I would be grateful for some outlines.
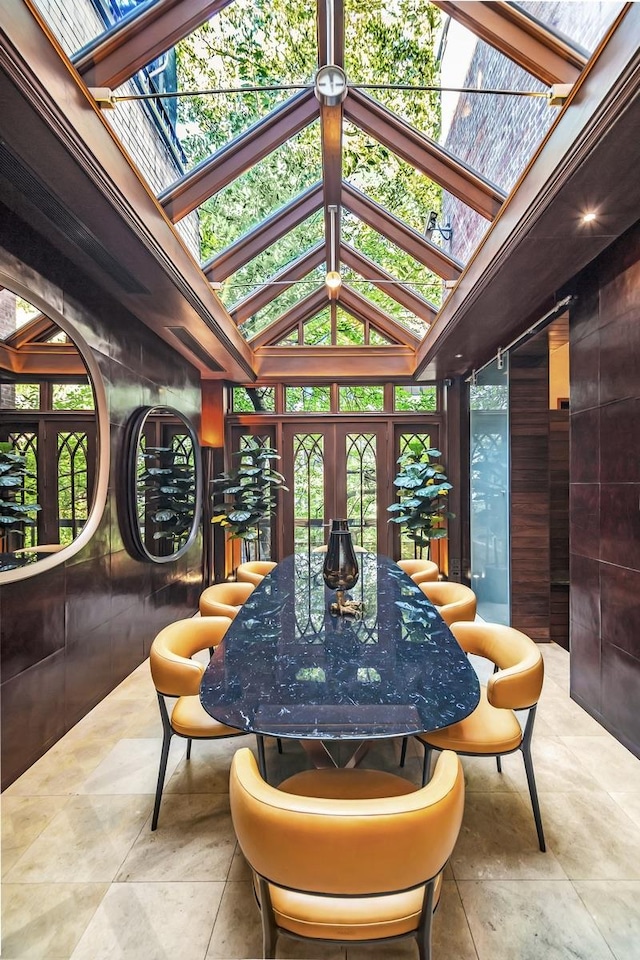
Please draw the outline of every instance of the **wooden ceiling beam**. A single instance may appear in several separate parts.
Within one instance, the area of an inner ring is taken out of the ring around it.
[[[331,106],[321,103],[320,112],[324,198],[324,206],[327,272],[339,269],[340,234],[341,220],[340,211],[342,176],[343,102]],[[328,8],[326,0],[317,0],[318,68],[331,63],[343,68],[344,64],[344,9],[343,0],[333,0],[331,7],[332,17],[328,18]]]
[[[357,319],[364,323],[372,323],[378,331],[395,342],[417,349],[420,341],[417,337],[395,320],[378,306],[358,293],[346,284],[343,284],[340,290],[338,304],[342,306]]]
[[[226,248],[203,264],[202,269],[209,281],[223,281],[264,251],[322,207],[323,198],[322,183],[318,182],[299,195]]]
[[[233,0],[158,0],[134,15],[125,19],[84,47],[71,59],[87,86],[118,88],[142,68],[165,52],[227,6]]]
[[[427,324],[431,324],[437,313],[437,308],[408,287],[401,283],[355,248],[344,242],[341,247],[341,262],[357,272],[362,279],[368,280],[390,297]]]
[[[344,116],[380,143],[487,219],[492,221],[499,211],[506,197],[505,193],[429,138],[421,133],[369,96],[361,91],[350,88],[344,104]]]
[[[313,316],[329,303],[326,288],[322,285],[297,303],[289,310],[259,333],[249,340],[249,345],[254,351],[258,348],[278,341],[295,327]]]
[[[342,197],[342,204],[353,214],[376,231],[384,236],[434,273],[446,280],[457,280],[462,272],[463,265],[411,228],[405,224],[353,186],[343,182]]]
[[[306,382],[327,383],[342,380],[347,383],[365,383],[380,380],[388,380],[411,377],[415,368],[415,352],[412,348],[399,344],[387,345],[327,346],[264,346],[257,349],[254,356],[257,375],[261,381],[279,383],[299,380],[303,370]]]
[[[229,311],[232,318],[238,325],[256,314],[270,303],[297,281],[303,279],[325,260],[325,241],[320,241],[291,263],[286,265],[283,269],[271,277],[253,293],[237,304],[234,308]]]
[[[433,0],[437,6],[480,38],[498,50],[529,73],[548,86],[558,83],[575,83],[588,60],[584,53],[529,17],[514,4],[505,2],[450,2],[446,0]]]
[[[303,129],[319,116],[319,105],[312,90],[303,90],[280,105],[246,131],[204,160],[183,177],[160,194],[158,198],[167,215],[174,223],[180,220]]]

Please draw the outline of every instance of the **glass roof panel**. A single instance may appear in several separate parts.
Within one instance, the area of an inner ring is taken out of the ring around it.
[[[220,293],[220,298],[228,310],[232,310],[237,303],[246,298],[281,269],[298,258],[303,252],[323,238],[324,226],[323,212],[320,210],[294,228],[287,234],[275,242],[266,250],[252,260],[226,280]]]
[[[364,280],[357,274],[347,268],[343,268],[341,272],[345,283],[355,289],[358,294],[371,301],[391,317],[418,337],[423,337],[428,328],[426,323],[395,300],[384,291],[373,284]]]
[[[343,178],[408,225],[422,233],[429,210],[440,207],[442,188],[422,173],[401,159],[386,147],[369,137],[347,121],[344,125],[343,156]]]
[[[442,123],[439,141],[450,153],[506,192],[512,188],[546,132],[557,117],[557,108],[550,107],[546,98],[547,87],[493,47],[477,38],[468,30],[452,19],[448,25],[442,44],[440,79],[442,86],[469,88],[479,91],[507,90],[523,93],[539,93],[543,96],[526,96],[490,93],[442,93]],[[498,127],[494,121],[497,115],[501,119]],[[491,123],[484,122],[485,117],[491,117]]]
[[[363,345],[365,341],[364,330],[364,324],[345,310],[338,306],[336,312],[336,343],[341,346],[359,345]]]
[[[370,259],[404,284],[435,305],[441,302],[443,283],[442,279],[433,273],[385,237],[349,213],[344,211],[342,218],[342,239],[358,249]]]
[[[441,219],[439,223],[450,226],[450,236],[448,241],[444,241],[434,233],[431,241],[441,246],[449,254],[464,263],[469,260],[481,240],[490,227],[492,223],[470,208],[449,192],[443,192]]]
[[[575,46],[582,47],[587,54],[593,52],[611,24],[624,5],[616,0],[575,0],[559,2],[552,0],[538,0],[538,2],[519,2],[514,5]]]
[[[325,268],[318,268],[310,274],[308,279],[298,281],[275,298],[264,308],[251,317],[239,327],[242,334],[248,339],[260,332],[284,314],[305,297],[323,284]]]
[[[0,341],[11,337],[14,333],[36,317],[41,315],[40,310],[11,291],[0,287]]]
[[[314,122],[263,159],[199,207],[202,261],[209,259],[320,179],[322,172],[322,166],[319,122]]]
[[[303,341],[306,346],[331,346],[331,330],[330,307],[328,306],[304,323],[303,328]]]

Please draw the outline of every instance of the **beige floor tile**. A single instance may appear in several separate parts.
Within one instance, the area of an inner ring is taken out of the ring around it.
[[[570,657],[569,652],[554,643],[541,643],[538,645],[542,654],[544,662],[545,677],[552,679],[557,683],[565,690],[567,695],[569,691],[569,665]]]
[[[563,735],[562,741],[588,770],[604,789],[611,792],[640,792],[640,760],[636,757],[621,744],[610,736],[588,738]]]
[[[227,879],[236,846],[236,840],[231,820],[228,797],[200,795],[193,796],[173,795],[163,799],[157,831],[152,832],[148,821],[132,846],[117,875],[117,881],[178,881],[187,878],[193,881],[223,881]]]
[[[18,960],[52,958],[69,958],[109,887],[107,883],[49,883],[22,884],[4,884],[2,892],[2,960]]]
[[[194,742],[192,746],[191,758],[182,757],[173,774],[166,782],[165,793],[191,794],[206,794],[229,793],[229,772],[233,756],[238,749],[245,746],[251,747],[255,745],[254,738],[245,736],[211,741]]]
[[[617,960],[637,960],[640,953],[640,881],[577,881],[573,884],[595,921]]]
[[[1,841],[2,871],[3,877],[31,844],[64,806],[68,801],[68,797],[26,797],[4,794],[0,801],[2,837]]]
[[[539,737],[534,733],[532,752],[535,777],[538,791],[555,792],[582,792],[601,789],[600,784],[592,775],[589,767],[585,766],[559,737]],[[528,787],[522,754],[518,752],[502,758],[503,778],[507,780],[514,789],[529,796]],[[495,771],[495,762],[486,761],[491,769]],[[470,790],[474,788],[468,783],[466,787]]]
[[[462,901],[477,951],[479,960],[615,960],[611,952],[591,916],[578,896],[572,884],[565,881],[539,881],[465,881],[458,884]]]
[[[3,796],[68,796],[79,792],[87,776],[97,767],[113,748],[114,741],[75,737],[67,740],[68,735],[53,747],[18,779],[6,789]]]
[[[8,882],[57,882],[64,883],[109,881],[113,879],[149,814],[149,798],[145,796],[73,796],[7,873]]]
[[[252,876],[251,870],[240,849],[237,843],[228,876],[228,881],[250,881]]]
[[[611,797],[630,818],[635,823],[640,827],[640,792],[636,793],[628,793],[608,792]]]
[[[486,879],[496,880],[501,879],[517,880],[545,878],[566,879],[566,874],[551,850],[541,854],[539,849],[533,816],[530,808],[520,794],[506,793],[467,793],[462,828],[451,859],[452,870],[456,880]]]
[[[225,888],[206,956],[207,960],[244,960],[262,957],[262,933],[260,913],[253,892],[253,885],[250,881],[228,882]]]
[[[324,943],[316,943],[299,941],[286,937],[280,937],[276,946],[276,957],[280,960],[346,960],[346,948],[334,946]],[[386,960],[390,960],[388,953]]]
[[[124,884],[112,884],[72,955],[70,960],[182,960],[203,960],[219,907],[224,885],[220,883],[206,883],[185,880],[175,883],[167,882]]]
[[[557,736],[596,737],[609,738],[606,730],[574,701],[568,698],[566,691],[551,678],[545,678],[542,693],[539,703],[536,723],[540,720],[552,728]]]
[[[78,792],[86,794],[155,794],[158,775],[162,743],[161,739],[127,739],[116,741],[109,753],[85,780]],[[173,736],[168,756],[166,779],[170,778],[186,751],[186,740]]]
[[[542,815],[548,846],[554,853],[570,879],[640,879],[640,833],[619,806],[603,791],[593,791],[585,794],[540,794]]]
[[[65,740],[90,739],[117,740],[124,736],[130,736],[129,729],[135,725],[155,721],[158,726],[157,736],[161,734],[158,704],[156,694],[151,692],[143,697],[132,699],[121,699],[115,706],[109,696],[102,701],[65,735]]]

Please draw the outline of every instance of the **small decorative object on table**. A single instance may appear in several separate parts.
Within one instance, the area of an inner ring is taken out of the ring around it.
[[[331,589],[336,591],[336,601],[331,603],[330,612],[334,615],[350,615],[357,616],[361,615],[363,607],[362,603],[345,597],[345,592],[355,586],[359,577],[359,569],[347,519],[333,519],[328,543],[327,552],[323,568],[323,577],[326,585]]]

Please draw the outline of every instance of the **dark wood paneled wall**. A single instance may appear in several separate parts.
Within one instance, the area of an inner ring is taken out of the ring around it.
[[[550,542],[550,573],[551,585],[550,608],[550,639],[569,650],[569,410],[549,410],[549,454]]]
[[[546,335],[541,335],[525,343],[510,354],[511,516],[511,624],[537,641],[549,641],[550,603],[549,482],[548,346]]]
[[[159,565],[137,562],[125,552],[117,523],[115,484],[124,425],[135,407],[160,403],[173,405],[199,425],[200,393],[198,372],[84,276],[45,241],[0,205],[1,240],[0,259],[6,271],[12,269],[39,295],[55,305],[91,346],[102,373],[108,398],[112,460],[108,500],[100,527],[86,548],[52,571],[0,588],[0,627],[2,738],[2,787],[8,785],[67,731],[145,658],[155,633],[172,620],[193,614],[202,585],[202,542],[200,537],[182,560]]]
[[[571,600],[570,607],[571,695],[640,757],[640,448],[640,223],[612,246],[578,278],[578,301],[570,322],[571,399],[570,536]]]

